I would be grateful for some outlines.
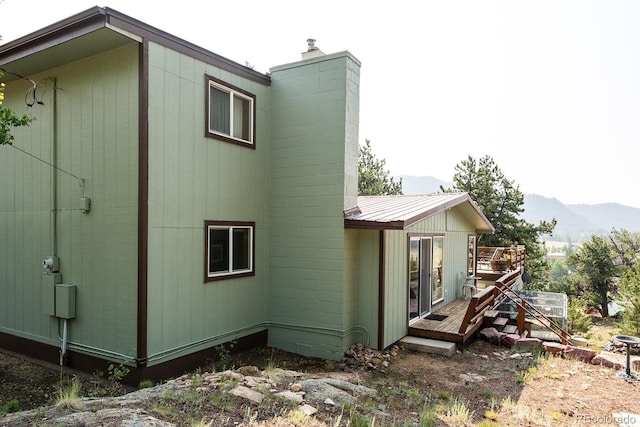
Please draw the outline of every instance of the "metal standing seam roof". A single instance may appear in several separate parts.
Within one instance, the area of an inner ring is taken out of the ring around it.
[[[358,197],[358,206],[345,212],[345,228],[404,229],[420,221],[451,208],[458,207],[476,228],[480,232],[494,232],[494,228],[475,203],[467,193],[435,193],[424,195],[363,196]]]

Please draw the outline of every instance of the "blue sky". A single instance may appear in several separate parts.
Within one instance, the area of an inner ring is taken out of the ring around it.
[[[640,2],[611,0],[463,1],[412,1],[386,2],[325,0],[316,2],[246,0],[239,2],[210,2],[187,0],[162,4],[157,2],[113,0],[100,6],[110,7],[240,63],[250,62],[257,71],[267,72],[273,66],[298,60],[308,38],[317,38],[317,46],[326,53],[348,50],[361,61],[360,140],[370,139],[375,155],[385,159],[392,175],[428,175],[450,182],[455,165],[470,155],[474,157],[491,156],[507,177],[515,181],[523,192],[558,198],[562,203],[619,203],[640,208],[639,174],[637,148],[640,137]],[[91,1],[4,0],[0,5],[0,32],[4,43],[97,5]]]

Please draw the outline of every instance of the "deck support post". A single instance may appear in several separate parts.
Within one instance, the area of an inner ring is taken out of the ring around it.
[[[518,304],[517,322],[518,332],[519,335],[522,335],[525,329],[525,306],[526,302],[524,299],[520,299],[520,304]]]

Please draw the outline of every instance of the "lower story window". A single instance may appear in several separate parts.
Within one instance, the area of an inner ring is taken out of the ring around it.
[[[249,222],[205,221],[206,242],[205,261],[206,268],[205,281],[219,280],[220,279],[254,274],[254,233],[255,223]]]

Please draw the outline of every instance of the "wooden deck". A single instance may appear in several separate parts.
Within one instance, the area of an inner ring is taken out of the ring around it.
[[[460,347],[464,346],[465,342],[472,338],[477,331],[482,327],[485,313],[492,308],[500,289],[511,289],[520,275],[519,270],[503,275],[495,284],[479,291],[469,299],[458,299],[445,306],[432,314],[446,316],[443,320],[422,319],[408,326],[408,334],[412,336],[454,342]]]
[[[433,314],[448,316],[442,321],[422,319],[410,325],[408,333],[412,336],[434,339],[463,344],[465,340],[465,335],[459,332],[461,326],[470,301],[470,299],[458,299],[440,309]]]

